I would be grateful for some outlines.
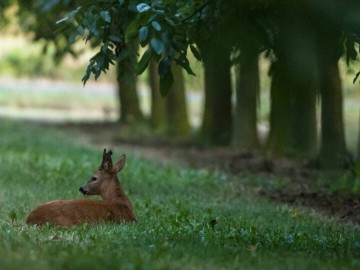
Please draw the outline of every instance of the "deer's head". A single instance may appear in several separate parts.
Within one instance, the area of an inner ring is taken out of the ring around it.
[[[110,191],[109,189],[114,189],[114,184],[119,185],[117,174],[124,168],[126,158],[125,154],[121,155],[121,156],[117,162],[113,164],[111,156],[113,151],[109,150],[108,152],[104,149],[102,161],[101,165],[87,183],[80,187],[79,191],[85,196],[90,195],[101,195],[102,197]]]

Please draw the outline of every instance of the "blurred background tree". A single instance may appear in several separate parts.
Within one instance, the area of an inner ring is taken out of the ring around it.
[[[190,76],[196,75],[190,63],[192,58],[202,61],[204,72],[204,99],[201,125],[198,131],[197,142],[205,146],[232,145],[241,151],[263,150],[268,158],[289,157],[301,161],[315,161],[318,166],[324,168],[343,168],[352,163],[345,139],[343,107],[343,92],[338,61],[345,59],[348,65],[357,60],[359,42],[360,16],[359,1],[319,0],[285,1],[265,0],[249,1],[199,0],[191,1],[167,0],[145,1],[126,0],[89,2],[64,0],[39,1],[17,1],[20,24],[24,30],[35,34],[33,39],[44,39],[55,44],[57,58],[61,59],[65,53],[79,54],[74,43],[80,38],[98,50],[91,59],[83,77],[84,84],[93,75],[96,79],[109,69],[110,65],[117,64],[118,74],[121,122],[132,124],[144,121],[144,114],[140,108],[137,93],[135,76],[147,71],[151,88],[151,125],[154,130],[166,131],[170,136],[183,137],[189,135],[190,130],[185,88],[180,67]],[[259,139],[258,123],[261,92],[259,64],[259,59],[271,63],[269,131],[266,141]],[[318,110],[317,101],[322,105]]]

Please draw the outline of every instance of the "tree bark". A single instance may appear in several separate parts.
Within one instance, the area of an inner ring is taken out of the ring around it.
[[[343,45],[340,38],[341,32],[334,31],[330,34],[324,34],[320,37],[318,42],[319,60],[319,66],[321,98],[321,138],[320,151],[318,157],[318,164],[320,168],[327,169],[343,169],[351,163],[352,159],[347,150],[345,138],[343,111],[343,97],[340,74],[339,72],[338,61],[340,59]]]
[[[190,131],[190,125],[188,119],[187,104],[183,71],[181,67],[174,64],[171,67],[174,79],[173,84],[166,97],[161,96],[159,88],[159,76],[157,72],[157,67],[156,63],[152,61],[149,67],[149,77],[151,92],[151,123],[153,129],[160,132],[164,131],[169,135],[173,137],[180,138],[188,135]]]
[[[232,115],[231,90],[230,67],[229,50],[218,40],[210,40],[205,44],[199,44],[203,57],[205,84],[205,100],[203,117],[200,135],[200,139],[202,144],[210,146],[219,145],[228,145],[230,142],[232,130]]]
[[[318,152],[317,118],[316,117],[316,97],[319,91],[317,67],[315,61],[311,61],[313,56],[316,60],[316,55],[314,55],[308,59],[307,58],[308,66],[301,67],[308,70],[301,75],[297,74],[292,74],[295,78],[295,84],[293,96],[294,98],[292,106],[291,106],[293,117],[291,124],[291,151],[293,151],[292,156],[302,160],[314,160]],[[302,54],[299,51],[297,53]]]
[[[290,125],[292,120],[290,115],[291,107],[291,86],[287,78],[287,69],[279,62],[273,64],[273,72],[271,84],[271,91],[270,96],[271,101],[270,120],[269,118],[270,125],[270,129],[266,149],[267,155],[276,157],[289,155],[290,141],[291,132],[290,131]]]
[[[166,100],[166,98],[161,96],[159,88],[159,75],[158,75],[156,62],[151,61],[149,65],[149,83],[151,91],[151,113],[150,120],[152,129],[159,132],[165,131],[167,124]]]
[[[185,89],[184,76],[183,71],[181,67],[174,64],[172,66],[172,71],[174,79],[173,85],[171,87],[166,98],[167,118],[167,132],[170,136],[175,137],[183,137],[189,134],[190,129],[190,125],[188,119],[187,107],[187,103]]]
[[[257,102],[259,95],[260,88],[259,75],[258,52],[256,51],[242,49],[240,57],[240,62],[236,68],[236,102],[234,118],[233,133],[232,143],[237,149],[245,151],[258,149],[260,145],[259,142],[257,130]]]
[[[279,35],[278,42],[276,46],[277,62],[278,67],[275,68],[272,86],[272,105],[271,110],[276,112],[271,112],[270,122],[271,126],[268,148],[270,154],[284,155],[301,160],[311,160],[315,158],[317,153],[317,132],[316,109],[316,97],[319,92],[319,85],[317,55],[316,44],[313,32],[310,25],[301,14],[286,14],[285,22]],[[279,121],[279,120],[286,123],[275,123]],[[284,128],[290,131],[283,131]],[[281,104],[279,108],[275,107]]]
[[[131,124],[143,121],[144,117],[142,112],[140,108],[139,99],[137,91],[136,78],[136,74],[133,66],[130,59],[126,59],[118,62],[117,66],[118,76],[118,94],[120,106],[120,122],[128,124]]]

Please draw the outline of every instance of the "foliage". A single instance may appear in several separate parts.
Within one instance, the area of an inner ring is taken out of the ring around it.
[[[56,29],[55,24],[57,16],[63,16],[77,6],[74,5],[82,3],[69,0],[49,0],[51,1],[38,0],[34,1],[18,0],[13,3],[17,3],[17,15],[19,19],[20,28],[25,32],[32,33],[34,41],[44,40],[48,41],[44,45],[44,51],[49,46],[55,46],[56,50],[54,56],[56,61],[60,62],[65,54],[69,53],[76,56],[82,52],[75,49],[77,48],[71,43],[67,41],[70,37],[69,32],[63,29]]]
[[[240,47],[246,45],[255,46],[262,50],[278,50],[274,43],[278,37],[282,15],[306,12],[308,19],[321,18],[315,22],[314,28],[319,30],[319,34],[326,36],[329,28],[333,29],[332,34],[341,31],[344,45],[342,49],[348,62],[357,58],[356,44],[359,44],[359,17],[357,1],[350,1],[345,4],[332,0],[300,1],[296,9],[293,9],[291,0],[282,2],[265,0],[251,1],[246,0],[238,1],[208,0],[185,1],[171,0],[142,1],[134,0],[103,0],[90,2],[79,0],[45,0],[29,1],[18,0],[20,22],[23,28],[35,34],[35,39],[45,39],[56,44],[58,60],[68,51],[76,56],[79,52],[75,51],[73,44],[77,37],[81,37],[92,46],[99,46],[99,50],[91,59],[82,81],[86,82],[92,74],[97,78],[115,61],[127,58],[132,54],[131,49],[127,45],[131,39],[137,39],[142,47],[146,48],[137,65],[137,71],[140,75],[149,64],[150,59],[155,59],[159,64],[158,69],[162,82],[162,93],[166,93],[168,87],[172,81],[170,66],[173,60],[190,74],[194,74],[188,59],[188,50],[192,53],[196,59],[201,60],[202,56],[196,45],[199,39],[207,39],[220,24],[226,32],[231,46]],[[5,3],[0,7],[0,11],[9,6],[10,2]],[[53,24],[58,20],[57,27]]]
[[[76,144],[73,140],[53,131],[46,131],[34,126],[2,121],[0,151],[7,154],[1,156],[0,168],[2,172],[0,198],[2,208],[0,214],[0,253],[0,268],[17,269],[27,265],[27,269],[84,269],[140,268],[163,269],[217,269],[222,268],[245,269],[307,269],[313,267],[320,269],[358,269],[360,265],[360,231],[358,226],[344,225],[286,206],[278,206],[256,197],[241,184],[246,178],[233,180],[226,175],[174,167],[162,167],[128,153],[127,165],[119,178],[134,204],[138,222],[134,224],[82,226],[67,229],[44,227],[38,228],[25,225],[24,219],[31,209],[41,202],[59,198],[66,199],[81,197],[77,189],[97,167],[102,153]]]
[[[150,59],[155,59],[158,63],[158,72],[161,78],[161,90],[164,95],[172,82],[172,78],[170,66],[173,60],[190,74],[194,74],[189,62],[187,53],[190,51],[196,59],[201,60],[202,56],[196,45],[200,38],[205,40],[212,35],[214,29],[221,25],[229,39],[230,45],[237,47],[246,46],[254,46],[261,50],[277,49],[274,43],[278,36],[282,15],[305,11],[311,20],[312,16],[320,18],[315,25],[324,36],[329,26],[336,31],[343,32],[344,46],[347,61],[356,60],[357,54],[356,45],[359,41],[357,4],[353,0],[345,5],[332,0],[301,1],[295,10],[291,8],[291,1],[280,2],[276,1],[233,1],[211,0],[182,1],[168,0],[147,1],[129,0],[103,0],[91,2],[79,0],[24,1],[18,0],[20,21],[23,28],[35,33],[35,39],[45,39],[54,43],[57,47],[58,60],[67,52],[77,55],[72,44],[78,37],[82,37],[85,42],[90,42],[91,46],[99,46],[99,50],[91,59],[82,81],[86,82],[92,74],[97,78],[104,72],[116,61],[130,57],[132,49],[127,45],[131,39],[137,39],[145,50],[137,64],[137,73],[141,74],[149,64]],[[326,9],[320,8],[326,5]],[[53,24],[57,21],[57,27]],[[37,11],[34,16],[33,10]]]
[[[159,63],[158,70],[160,77],[160,90],[164,95],[172,83],[173,79],[170,67],[173,60],[184,68],[188,73],[194,75],[187,57],[188,48],[197,59],[201,58],[200,54],[189,35],[185,34],[197,22],[205,5],[199,7],[201,1],[152,1],[148,3],[144,3],[137,1],[98,1],[84,7],[79,6],[58,23],[70,23],[72,31],[69,41],[74,41],[77,36],[81,36],[86,42],[90,41],[100,44],[100,51],[90,59],[90,63],[83,78],[84,83],[88,80],[91,74],[95,74],[95,79],[108,70],[110,64],[114,64],[114,61],[130,58],[131,52],[128,45],[131,40],[138,39],[142,47],[147,47],[137,65],[137,73],[141,74],[149,64],[150,59],[154,59]],[[194,13],[188,13],[194,9]]]
[[[196,45],[199,39],[206,40],[220,24],[225,32],[230,45],[239,48],[243,46],[254,46],[261,50],[274,50],[277,55],[282,48],[277,48],[275,42],[278,37],[279,30],[282,26],[281,17],[285,14],[306,12],[310,18],[321,18],[321,22],[317,21],[315,25],[321,35],[325,35],[325,28],[333,27],[334,33],[338,31],[343,33],[344,46],[343,50],[346,54],[347,61],[356,60],[357,52],[354,45],[359,43],[359,36],[358,29],[359,21],[355,2],[350,2],[345,5],[332,1],[325,0],[311,1],[302,0],[294,11],[290,0],[280,3],[276,1],[230,1],[212,0],[182,1],[168,0],[146,1],[97,1],[83,6],[79,5],[60,22],[70,22],[72,34],[69,42],[73,41],[75,36],[81,36],[87,41],[96,41],[101,47],[98,53],[91,58],[89,66],[83,79],[85,83],[93,73],[97,79],[115,60],[127,57],[129,53],[126,49],[126,44],[133,39],[137,39],[142,47],[146,48],[137,65],[137,71],[140,75],[149,64],[150,59],[154,59],[159,63],[158,70],[161,80],[161,92],[165,95],[172,82],[172,76],[170,66],[173,60],[190,74],[195,75],[188,61],[188,51],[190,51],[196,59],[201,60],[202,56]],[[321,9],[324,5],[328,7],[325,10]]]

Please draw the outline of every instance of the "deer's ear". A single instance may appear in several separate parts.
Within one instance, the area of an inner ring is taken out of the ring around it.
[[[125,164],[126,157],[124,153],[114,165],[116,171],[119,172],[122,170]]]

